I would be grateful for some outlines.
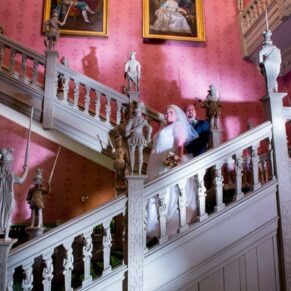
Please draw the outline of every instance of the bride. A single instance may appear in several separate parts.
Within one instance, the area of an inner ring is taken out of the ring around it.
[[[191,157],[184,156],[184,145],[190,142],[199,136],[191,125],[189,124],[185,114],[181,108],[175,105],[168,105],[165,116],[166,125],[157,132],[154,137],[153,147],[149,158],[147,175],[148,175],[149,180],[164,172],[170,169],[163,164],[163,162],[169,153],[172,152],[179,155],[182,162],[186,161]],[[168,235],[175,234],[179,226],[178,199],[179,191],[176,185],[168,188],[165,197],[165,201],[167,209],[167,231]],[[158,207],[156,198],[151,198],[149,201],[147,211],[147,238],[159,237],[160,231],[157,211]],[[191,178],[187,181],[185,190],[187,198],[187,223],[191,223],[196,216],[196,190],[193,178]]]

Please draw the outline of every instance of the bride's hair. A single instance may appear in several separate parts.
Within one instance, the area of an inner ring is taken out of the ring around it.
[[[176,121],[173,123],[177,122],[181,124],[185,129],[186,133],[186,137],[185,144],[187,144],[191,142],[193,140],[197,138],[198,138],[198,134],[196,131],[188,121],[188,120],[185,113],[184,112],[179,106],[173,104],[169,105],[168,104],[167,108],[173,108],[176,114]]]

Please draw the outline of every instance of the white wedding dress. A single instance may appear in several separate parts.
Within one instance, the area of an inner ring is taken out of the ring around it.
[[[177,123],[173,123],[159,130],[154,138],[153,148],[149,159],[147,175],[150,180],[161,174],[169,170],[169,168],[163,165],[163,161],[167,156],[169,152],[177,153],[177,146],[175,141],[181,133],[181,127],[177,126]],[[167,210],[167,231],[168,235],[176,234],[179,227],[178,199],[179,193],[177,186],[168,187],[165,199]],[[160,229],[158,217],[158,205],[157,198],[150,198],[147,209],[147,238],[160,237]],[[187,180],[186,186],[187,206],[187,223],[193,222],[196,217],[196,188],[193,177]]]

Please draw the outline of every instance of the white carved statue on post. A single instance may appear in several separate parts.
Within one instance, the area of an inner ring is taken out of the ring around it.
[[[0,234],[4,234],[4,240],[8,240],[11,223],[11,219],[12,213],[14,206],[14,184],[22,184],[25,180],[27,176],[28,172],[29,149],[31,132],[31,128],[33,113],[33,107],[31,111],[30,123],[27,142],[25,157],[22,174],[20,176],[16,176],[12,169],[13,156],[14,148],[1,148],[0,151]]]
[[[135,59],[136,52],[132,51],[130,53],[130,59],[125,65],[124,72],[124,76],[128,81],[128,91],[132,91],[137,92],[139,91],[141,75],[141,66],[139,62]]]
[[[259,55],[259,64],[261,71],[265,78],[266,86],[268,94],[269,93],[278,92],[278,86],[277,79],[279,75],[280,71],[281,61],[281,54],[280,49],[273,45],[273,41],[272,43],[271,38],[272,32],[268,30],[263,33],[264,37],[263,48],[260,50]]]
[[[10,148],[2,148],[0,151],[0,212],[0,233],[4,235],[4,239],[7,240],[9,239],[9,234],[11,223],[11,217],[14,206],[14,184],[22,184],[25,180],[27,176],[28,172],[28,166],[25,161],[23,168],[23,172],[20,176],[16,176],[13,172],[11,166],[12,166],[14,149]]]
[[[151,141],[151,137],[152,129],[148,122],[143,115],[144,109],[144,104],[141,102],[137,102],[134,111],[134,117],[130,118],[126,125],[125,130],[125,136],[128,137],[128,141],[130,153],[131,174],[133,174],[135,162],[135,150],[138,146],[138,174],[141,175],[142,166],[143,162],[143,148],[148,145]],[[144,133],[145,130],[145,135]]]

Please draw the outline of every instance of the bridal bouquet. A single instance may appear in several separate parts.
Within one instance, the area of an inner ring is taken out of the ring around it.
[[[165,165],[167,167],[172,168],[180,164],[180,156],[172,152],[169,152],[167,156],[163,161],[163,165]]]

